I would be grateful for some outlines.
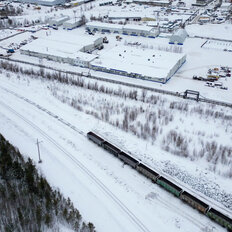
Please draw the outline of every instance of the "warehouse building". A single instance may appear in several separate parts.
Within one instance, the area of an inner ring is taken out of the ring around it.
[[[157,35],[158,37],[159,32],[157,29],[147,26],[137,25],[129,24],[125,25],[115,24],[106,23],[98,22],[88,22],[90,23],[86,23],[86,29],[89,31],[97,31],[102,32],[122,34],[126,35],[137,36],[142,36],[146,37],[155,38]]]
[[[69,20],[64,22],[63,25],[63,29],[70,30],[71,30],[80,26],[83,24],[83,20],[80,18],[74,18],[76,19],[71,19]]]
[[[171,5],[172,1],[166,0],[133,0],[133,2],[142,5],[140,4],[149,5],[163,7],[167,7]]]
[[[135,12],[125,11],[121,11],[119,12],[110,12],[108,16],[108,19],[111,20],[117,20],[134,21],[141,21],[142,17],[141,16],[141,12]]]
[[[115,74],[136,78],[148,80],[162,83],[166,83],[177,71],[183,64],[186,60],[186,55],[178,53],[173,53],[161,51],[157,51],[150,49],[144,50],[130,47],[122,46],[118,46],[103,54],[98,58],[90,62],[90,68],[99,71]]]
[[[52,37],[54,36],[48,36],[50,37],[40,38],[24,46],[20,49],[21,54],[38,57],[39,58],[43,58],[54,61],[64,63],[68,63],[72,65],[77,65],[83,67],[89,67],[89,63],[98,56],[89,53],[103,45],[103,38],[83,37],[72,37],[68,36],[64,38],[60,36]],[[66,41],[69,40],[69,43]]]
[[[13,0],[16,2],[26,3],[40,5],[50,6],[63,5],[65,4],[65,0]]]
[[[69,20],[70,19],[69,16],[66,16],[62,15],[62,16],[55,18],[51,19],[49,22],[49,26],[52,27],[56,27],[61,26],[64,22]]]
[[[185,29],[178,29],[177,31],[173,33],[171,37],[170,36],[169,44],[174,44],[183,45],[184,42],[188,35]]]

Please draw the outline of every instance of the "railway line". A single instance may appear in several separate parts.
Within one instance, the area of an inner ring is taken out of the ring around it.
[[[150,232],[150,231],[143,223],[117,196],[115,196],[113,192],[104,185],[106,184],[103,183],[90,171],[79,161],[70,153],[45,132],[32,122],[27,119],[12,108],[1,101],[0,100],[0,104],[12,113],[18,117],[38,132],[48,141],[54,146],[61,152],[69,158],[73,163],[74,164],[86,174],[87,174],[92,181],[104,192],[104,194],[111,198],[120,208],[129,218],[139,229],[141,231],[146,232]]]
[[[168,95],[186,99],[193,100],[195,101],[197,99],[190,97],[185,97],[185,94],[183,93],[176,92],[167,90],[157,89],[159,88],[148,87],[141,85],[134,84],[116,80],[108,79],[92,75],[89,73],[78,72],[68,71],[61,70],[56,68],[47,66],[40,64],[35,64],[30,62],[22,61],[10,58],[0,57],[0,59],[11,62],[21,63],[22,64],[31,65],[36,67],[50,70],[62,73],[67,74],[78,76],[83,76],[90,79],[94,79],[100,81],[127,86],[129,87],[136,88],[153,92],[159,93],[164,95]],[[200,96],[197,100],[197,101],[227,107],[232,108],[232,103],[227,102],[219,101],[212,99],[206,98],[201,95]]]
[[[32,105],[38,109],[43,111],[49,115],[62,123],[81,135],[82,136],[87,137],[85,133],[65,120],[52,113],[52,112],[44,108],[38,104],[6,88],[2,87],[0,87],[2,89],[7,92],[24,101]],[[81,169],[83,169],[86,173],[86,168],[77,161],[71,154],[66,151],[54,140],[34,124],[25,118],[23,117],[10,107],[8,106],[4,103],[0,101],[0,104],[2,104],[19,117],[36,129],[52,143],[56,145],[59,150],[61,151],[74,161],[78,166],[81,165]],[[171,208],[179,214],[188,220],[192,221],[192,222],[196,219],[194,219],[189,215],[182,213],[179,212],[175,210],[175,207],[170,204],[167,204],[164,200],[159,197],[159,199],[158,199],[161,203],[167,207]],[[180,185],[180,183],[179,183],[168,175],[159,170],[158,170],[160,174],[161,174],[171,180],[178,185]],[[219,208],[228,214],[232,214],[231,213],[230,211],[223,208],[218,205],[216,205],[218,209]],[[198,221],[196,225],[198,224],[199,228],[202,229],[206,228],[205,225]],[[91,172],[87,171],[88,175],[92,178],[93,174]],[[183,188],[188,189],[189,193],[193,191],[185,187]],[[204,200],[209,201],[208,199],[201,196],[201,198],[206,199]],[[210,201],[211,205],[216,204],[212,202],[211,202]],[[99,179],[94,181],[98,183]],[[100,187],[102,185],[101,181],[100,183]],[[148,232],[148,230],[143,230],[141,231],[146,231]],[[116,200],[117,202],[117,197]]]

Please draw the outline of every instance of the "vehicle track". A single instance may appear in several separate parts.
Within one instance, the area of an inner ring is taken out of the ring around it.
[[[212,207],[214,207],[221,210],[221,211],[227,213],[225,214],[231,215],[231,211],[221,206],[208,198],[203,196],[203,194],[200,195],[190,188],[188,186],[181,184],[173,178],[165,173],[161,170],[159,169],[155,169],[146,163],[144,163],[146,165],[150,167],[152,169],[157,172],[161,175],[172,181],[174,183],[181,187],[182,189],[187,190],[188,190],[188,192],[192,194],[198,198],[203,200],[205,202]],[[48,114],[54,118],[58,120],[63,124],[67,126],[81,135],[85,137],[87,137],[85,133],[65,120],[61,118],[54,114],[50,111],[30,100],[12,91],[0,86],[0,88],[13,95],[27,102],[32,105],[33,105],[38,109],[43,111]],[[127,152],[132,155],[130,152],[126,151]],[[117,144],[113,144],[116,146],[117,146]],[[143,162],[140,159],[140,162]]]
[[[117,197],[106,187],[104,183],[103,183],[90,171],[79,161],[70,153],[66,150],[58,143],[46,133],[33,123],[20,114],[12,108],[1,101],[0,100],[0,104],[17,116],[37,131],[52,144],[70,159],[72,160],[74,164],[90,177],[92,181],[96,183],[104,193],[108,196],[119,206],[122,211],[128,215],[130,219],[140,230],[141,231],[146,232],[150,232],[150,231],[135,215],[132,211],[130,211],[128,207]]]

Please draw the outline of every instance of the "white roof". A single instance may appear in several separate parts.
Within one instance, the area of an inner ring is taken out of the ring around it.
[[[117,24],[113,24],[100,22],[96,21],[94,21],[86,23],[86,26],[99,27],[112,28],[117,29],[121,29],[122,31],[123,25]]]
[[[58,16],[60,17],[52,18],[53,21],[61,21],[67,19],[69,19],[69,16]]]
[[[111,18],[136,18],[140,17],[140,18],[142,17],[141,12],[135,12],[125,11],[121,11],[119,12],[110,12],[108,16],[109,18],[113,17]]]
[[[64,24],[68,23],[75,24],[73,23],[77,23],[82,19],[79,17],[75,19],[74,18],[66,21],[65,20]]]
[[[148,26],[140,25],[128,24],[126,25],[122,28],[136,30],[147,31],[149,32],[154,29]]]
[[[160,51],[149,49],[141,49],[133,48],[125,46],[118,46],[105,53],[101,55],[99,59],[96,59],[90,63],[93,65],[103,67],[110,69],[114,69],[124,71],[130,73],[135,73],[140,74],[146,76],[152,76],[156,78],[166,78],[168,75],[170,70],[175,66],[177,62],[185,56],[184,54],[180,54]]]
[[[80,58],[80,60],[84,61],[88,61],[89,62],[93,60],[98,56],[96,55],[82,52],[78,52],[74,55],[76,55],[76,58]]]
[[[80,50],[85,46],[92,44],[99,38],[95,38],[86,36],[71,36],[70,34],[66,33],[61,33],[59,37],[59,33],[55,33],[57,34],[54,37],[53,35],[40,38],[26,45],[21,48],[23,50],[27,50],[35,52],[50,55],[48,54],[52,55],[65,58],[69,57],[70,58],[82,57],[82,58],[87,60],[95,56],[91,54],[86,54],[88,53],[81,54]]]

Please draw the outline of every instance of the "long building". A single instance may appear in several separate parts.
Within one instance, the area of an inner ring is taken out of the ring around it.
[[[118,46],[103,54],[99,57],[90,62],[90,68],[99,71],[121,75],[153,81],[162,83],[166,83],[177,71],[184,63],[186,60],[186,56],[185,54],[165,52],[163,51],[158,51],[150,49],[143,50],[125,46]]]
[[[86,23],[86,29],[90,31],[99,31],[105,33],[114,33],[127,35],[136,36],[141,36],[153,38],[157,37],[159,33],[157,29],[148,26],[129,24],[125,25],[115,24],[106,23],[98,22],[92,22],[94,21]]]
[[[27,3],[39,5],[52,6],[59,5],[63,5],[65,4],[65,0],[13,0],[16,2]]]
[[[65,22],[69,20],[70,19],[69,16],[65,16],[64,15],[54,18],[52,18],[49,22],[49,26],[52,27],[57,27],[61,25]]]
[[[73,37],[67,36],[67,38],[63,38],[58,36],[54,37],[52,36],[50,37],[40,38],[24,46],[20,49],[21,54],[38,57],[42,59],[43,58],[54,61],[64,63],[68,63],[72,65],[75,65],[83,67],[89,67],[89,63],[98,56],[89,53],[96,49],[100,48],[104,42],[102,37],[97,38],[89,37]],[[69,41],[67,44],[67,39]]]

